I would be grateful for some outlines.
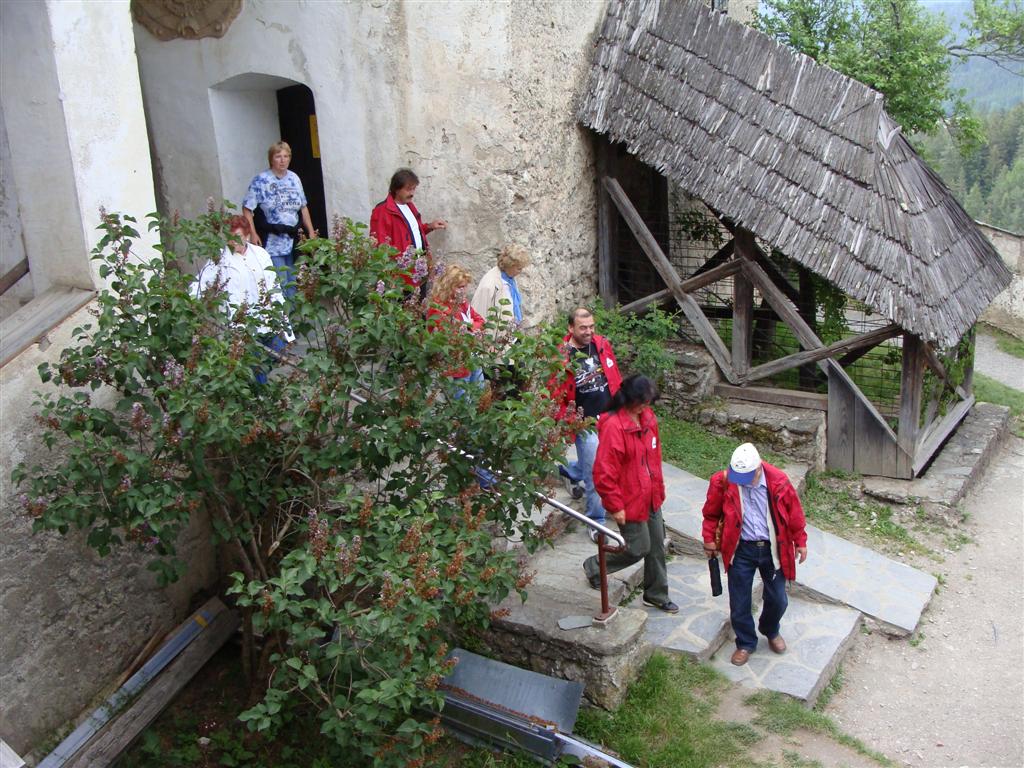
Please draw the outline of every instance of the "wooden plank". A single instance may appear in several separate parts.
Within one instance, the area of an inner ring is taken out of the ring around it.
[[[960,402],[949,411],[939,424],[930,430],[924,437],[915,454],[912,464],[912,476],[916,476],[928,463],[934,454],[965,417],[975,402],[975,398],[971,395],[965,400]]]
[[[954,386],[949,378],[948,373],[945,368],[933,347],[929,344],[923,344],[923,353],[926,363],[932,370],[943,382],[948,389],[955,392],[962,399],[966,399],[969,393],[960,385]]]
[[[130,708],[111,723],[80,752],[69,765],[81,768],[91,767],[104,768],[113,764],[120,755],[159,715],[171,702],[176,694],[191,680],[237,629],[239,622],[238,613],[228,610],[221,610],[199,636],[188,645],[160,675],[136,697]]]
[[[846,472],[854,472],[855,435],[855,398],[845,381],[830,370],[828,377],[828,392],[827,449],[826,460],[828,468]]]
[[[651,305],[660,304],[668,299],[672,298],[672,293],[667,288],[658,292],[636,300],[620,307],[620,312],[641,314],[647,310]]]
[[[759,265],[765,272],[776,286],[798,307],[801,299],[800,293],[769,257],[757,244],[753,234],[725,219],[720,219],[731,233],[741,241],[737,243],[736,254],[744,255]]]
[[[55,287],[48,290],[0,322],[0,366],[5,365],[12,359],[30,346],[72,314],[93,299],[95,292],[71,287]]]
[[[806,350],[774,360],[751,369],[741,381],[746,382],[761,379],[789,369],[838,355],[850,350],[865,346],[872,347],[885,340],[901,333],[902,329],[893,323],[885,327],[839,341],[827,346],[812,350]]]
[[[735,251],[735,243],[734,239],[730,239],[710,258],[693,273],[690,277],[695,277],[729,260],[733,255]]]
[[[731,382],[736,383],[737,377],[732,367],[729,353],[721,339],[694,299],[683,290],[679,276],[660,248],[657,242],[617,181],[609,177],[604,177],[603,182],[612,200],[629,227],[637,241],[679,304],[687,318],[700,336],[724,376]],[[716,270],[712,270],[701,277],[706,278]]]
[[[0,296],[5,293],[23,277],[29,273],[29,263],[27,258],[22,260],[0,278]]]
[[[737,261],[729,261],[703,273],[698,272],[680,283],[680,288],[687,293],[697,290],[725,278],[735,275],[741,271],[741,264]],[[624,312],[641,312],[651,305],[673,297],[673,292],[667,288],[658,292],[636,300],[619,308]]]
[[[818,349],[824,346],[812,329],[806,324],[792,303],[788,301],[780,289],[775,286],[759,266],[741,254],[743,265],[743,271],[754,283],[768,303],[790,328],[801,345],[806,349]],[[872,417],[880,428],[890,436],[895,445],[897,436],[872,403],[863,394],[846,372],[834,360],[826,359],[818,361],[818,365],[829,375],[830,387],[833,376],[844,380],[858,401]]]
[[[854,455],[854,472],[871,475],[889,475],[897,471],[897,466],[888,466],[885,460],[889,453],[889,445],[893,441],[879,427],[878,423],[860,400],[855,398],[855,421],[856,441]]]
[[[598,239],[598,284],[599,294],[606,308],[614,307],[618,301],[618,288],[616,255],[614,247],[615,238],[616,218],[609,196],[603,184],[598,183],[597,215]],[[611,146],[603,136],[596,136],[595,140],[598,178],[614,175],[614,158]]]
[[[808,409],[827,412],[829,408],[828,403],[828,395],[767,387],[745,386],[736,386],[719,383],[714,386],[713,391],[715,396],[732,399],[737,399],[761,403]]]
[[[733,311],[731,360],[733,367],[741,381],[745,381],[745,375],[750,369],[752,358],[752,345],[754,298],[753,284],[743,273],[733,277]]]
[[[909,333],[904,333],[902,347],[901,396],[897,439],[901,449],[898,459],[898,470],[901,475],[912,472],[911,467],[916,449],[920,425],[922,389],[925,364],[925,354],[923,350],[927,345],[923,344],[919,336]]]

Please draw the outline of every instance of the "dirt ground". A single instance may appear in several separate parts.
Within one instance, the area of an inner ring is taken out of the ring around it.
[[[1024,529],[1024,440],[1010,436],[963,505],[968,517],[960,530],[972,540],[929,569],[940,576],[940,585],[913,639],[891,639],[879,633],[861,635],[843,664],[843,686],[824,710],[846,731],[901,765],[931,768],[950,766],[1021,768],[1024,762]],[[817,759],[831,766],[824,754]]]

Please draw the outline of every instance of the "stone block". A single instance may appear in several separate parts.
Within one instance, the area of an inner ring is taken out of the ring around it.
[[[858,611],[844,607],[811,602],[792,597],[782,622],[781,633],[786,640],[788,648],[786,654],[778,655],[771,652],[765,639],[761,638],[757,649],[745,666],[737,667],[731,664],[730,658],[735,646],[734,642],[728,642],[713,656],[712,665],[729,679],[752,688],[765,688],[792,696],[811,707],[835,672],[855,638],[861,617]]]
[[[572,630],[561,630],[558,625],[559,618],[597,612],[600,603],[596,593],[587,589],[588,594],[581,594],[578,590],[549,587],[544,589],[533,589],[524,603],[513,595],[498,607],[510,611],[504,618],[494,621],[484,638],[496,656],[507,663],[559,678],[584,683],[584,697],[594,705],[611,710],[620,705],[631,682],[636,678],[653,649],[644,639],[644,627],[648,617],[644,611],[622,606],[607,624]]]
[[[647,641],[663,650],[686,655],[702,661],[707,660],[723,642],[729,631],[729,617],[728,596],[724,593],[718,597],[712,597],[707,562],[704,558],[686,557],[675,557],[668,564],[670,598],[680,606],[679,613],[672,615],[650,607],[643,608],[648,614],[645,635]]]
[[[738,442],[752,442],[760,449],[768,449],[807,464],[815,470],[825,469],[826,447],[826,414],[821,411],[784,406],[736,401],[717,401],[713,404],[706,404],[695,411],[695,419],[713,432],[731,437]]]

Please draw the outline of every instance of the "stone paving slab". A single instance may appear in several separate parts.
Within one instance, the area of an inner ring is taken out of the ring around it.
[[[729,632],[728,593],[712,598],[706,559],[677,556],[668,562],[669,591],[671,600],[679,605],[680,611],[675,615],[667,614],[657,609],[638,605],[649,614],[644,636],[647,641],[666,651],[687,655],[705,662],[724,641]]]
[[[782,634],[789,648],[785,654],[778,655],[771,652],[764,637],[760,637],[758,648],[745,666],[737,667],[731,664],[730,658],[735,647],[733,634],[729,631],[729,641],[722,645],[711,661],[711,665],[731,680],[752,688],[765,688],[787,694],[811,706],[828,683],[857,634],[861,613],[846,607],[813,602],[790,596],[788,609],[782,621]]]
[[[912,481],[878,477],[865,477],[863,483],[865,493],[885,501],[901,504],[934,504],[952,507],[959,503],[984,471],[1009,430],[1010,412],[1007,407],[988,403],[978,403],[970,411],[923,474]]]
[[[797,568],[796,592],[815,599],[846,604],[872,617],[897,634],[908,634],[913,632],[937,585],[935,577],[808,524],[808,560]],[[680,469],[664,463],[667,497],[664,509],[665,521],[674,550],[696,555],[702,552],[701,514],[707,483]]]
[[[600,593],[590,588],[583,571],[582,564],[586,558],[596,553],[596,546],[581,527],[567,532],[557,539],[554,547],[546,547],[537,551],[530,559],[527,569],[536,573],[528,590],[571,590],[579,593],[580,613],[586,613],[591,607],[600,605]],[[616,605],[643,580],[643,563],[641,561],[609,576],[609,598],[612,605]]]

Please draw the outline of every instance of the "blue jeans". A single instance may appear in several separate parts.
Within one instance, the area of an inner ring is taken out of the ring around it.
[[[253,368],[254,376],[257,384],[263,385],[267,384],[269,371],[273,369],[277,364],[277,359],[271,356],[267,356],[267,362],[262,365]],[[280,335],[268,335],[260,338],[262,344],[274,352],[279,353],[286,348],[287,342]]]
[[[753,652],[757,648],[758,640],[751,611],[752,605],[751,591],[755,572],[759,572],[763,582],[763,604],[757,627],[758,631],[771,640],[779,635],[780,622],[788,606],[785,578],[781,570],[775,570],[772,560],[771,545],[758,546],[754,543],[740,540],[728,570],[728,583],[731,625],[736,636],[736,647]]]
[[[286,300],[290,300],[296,293],[294,265],[295,263],[295,254],[293,249],[286,255],[271,255],[271,260],[275,268],[278,275],[278,281],[282,288],[283,295]]]
[[[583,482],[584,486],[586,503],[586,515],[593,520],[603,524],[606,519],[606,512],[603,507],[599,495],[595,489],[593,481],[593,467],[599,442],[597,431],[584,431],[577,433],[575,441],[577,460],[569,463],[565,470],[565,474],[575,483]]]
[[[497,484],[497,479],[493,474],[483,467],[473,467],[474,474],[477,476],[479,486],[485,491]],[[464,377],[454,377],[453,381],[460,382],[475,386],[480,384],[484,381],[484,377],[482,369],[477,369]],[[459,399],[465,394],[466,390],[462,388],[457,388],[454,395],[456,399]]]

